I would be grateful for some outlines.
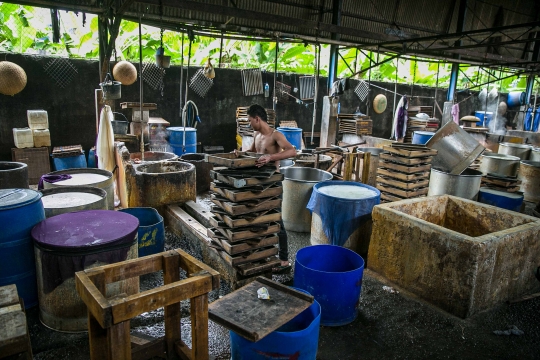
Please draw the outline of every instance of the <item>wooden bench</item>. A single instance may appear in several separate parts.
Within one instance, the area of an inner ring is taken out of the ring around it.
[[[17,292],[15,284],[0,287],[0,358],[2,358],[18,354],[25,353],[27,359],[33,358],[26,319],[24,308]]]
[[[219,273],[181,250],[174,250],[109,265],[101,266],[75,273],[77,290],[88,309],[88,326],[90,346],[90,356],[92,360],[147,359],[157,356],[169,359],[208,360],[208,292],[219,287]],[[129,296],[122,295],[111,298],[106,298],[106,284],[158,271],[163,270],[164,284],[165,285]],[[135,336],[130,336],[130,321],[133,317],[162,307],[165,309],[165,337],[151,341]],[[180,317],[180,301],[190,299],[191,311],[192,349],[189,349],[181,339]],[[186,271],[188,277],[180,281],[180,268]]]

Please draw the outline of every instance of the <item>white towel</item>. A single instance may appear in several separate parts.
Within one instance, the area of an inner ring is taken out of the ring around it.
[[[98,167],[112,172],[116,164],[114,154],[114,134],[111,121],[114,120],[114,116],[109,105],[105,105],[101,112],[97,141],[96,142],[96,151],[98,159]]]

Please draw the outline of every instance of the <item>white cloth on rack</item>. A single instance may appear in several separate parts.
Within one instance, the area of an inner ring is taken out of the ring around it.
[[[406,96],[403,96],[398,103],[396,107],[392,127],[392,131],[390,139],[398,140],[405,137],[407,126],[407,121],[408,115],[407,117],[408,102]],[[401,130],[399,129],[400,121],[403,122]],[[400,113],[400,108],[402,110]]]
[[[96,144],[96,152],[98,159],[98,168],[110,171],[112,172],[116,165],[114,154],[114,134],[111,121],[114,120],[114,116],[109,105],[105,105],[101,112],[97,139]]]

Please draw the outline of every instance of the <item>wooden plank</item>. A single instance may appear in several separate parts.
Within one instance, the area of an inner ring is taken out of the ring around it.
[[[275,258],[270,258],[265,261],[254,263],[241,264],[236,267],[241,274],[245,276],[248,276],[269,271],[273,268],[279,266],[281,261],[279,258],[273,257]]]
[[[348,153],[344,154],[344,173],[343,175],[344,181],[350,181],[352,180],[352,176],[354,169],[354,161],[356,157],[356,153]]]
[[[76,278],[76,287],[79,294],[88,308],[88,327],[90,351],[90,356],[91,360],[96,360],[109,359],[108,348],[108,332],[103,325],[109,326],[112,322],[112,315],[107,307],[107,312],[103,319],[95,317],[97,316],[104,315],[100,305],[94,296],[100,297],[101,294],[106,292],[105,275],[102,271],[95,276],[93,282],[88,278],[84,272],[78,272],[75,274]],[[81,288],[86,289],[91,297],[88,298]],[[102,323],[98,322],[102,319]]]
[[[192,229],[194,234],[202,240],[206,240],[209,244],[211,241],[206,235],[206,227],[202,226],[198,221],[188,214],[182,209],[177,205],[169,205],[168,209],[173,216],[177,219],[181,221]],[[202,239],[199,235],[203,235]]]
[[[234,243],[232,244],[224,238],[213,234],[212,239],[222,247],[228,254],[233,255],[244,253],[248,251],[252,251],[257,249],[264,248],[274,245],[278,244],[279,240],[278,235],[267,236],[259,238],[251,239],[246,242]],[[210,230],[209,231],[209,237],[210,235]]]
[[[28,351],[28,337],[25,313],[21,311],[14,311],[0,315],[0,357],[4,357]]]
[[[246,253],[246,255],[242,254],[234,256],[234,257],[230,255],[223,251],[220,252],[220,254],[224,260],[226,260],[230,265],[234,266],[247,263],[256,261],[272,256],[276,255],[278,252],[278,248],[274,247],[258,249],[250,253]]]
[[[272,185],[266,189],[261,191],[253,190],[248,190],[244,191],[237,189],[233,189],[221,188],[213,182],[210,185],[210,189],[225,198],[233,202],[238,202],[255,199],[265,198],[278,196],[282,194],[283,190],[282,186],[276,184]]]
[[[18,301],[18,303],[7,306],[1,307],[0,310],[0,315],[1,317],[4,313],[5,314],[12,312],[23,311],[23,309],[20,303]]]
[[[380,159],[381,159],[401,164],[407,165],[411,165],[428,164],[432,162],[432,157],[416,157],[412,158],[401,156],[400,156],[389,154],[382,153],[379,155]]]
[[[216,171],[212,170],[210,173],[212,179],[225,183],[237,188],[240,188],[248,186],[252,186],[263,185],[278,182],[284,180],[284,174],[276,173],[267,178],[235,178],[231,176],[227,176],[223,175]]]
[[[387,169],[394,170],[409,174],[424,172],[432,170],[431,169],[431,164],[421,165],[407,166],[385,161],[380,159],[379,163],[379,167],[385,168]]]
[[[428,172],[409,174],[403,173],[396,171],[390,171],[386,169],[382,168],[377,169],[377,174],[380,175],[391,177],[399,180],[406,181],[414,181],[428,179],[429,181],[430,173]]]
[[[112,325],[112,313],[109,302],[106,298],[104,293],[106,292],[105,281],[105,273],[101,270],[89,269],[75,273],[76,289],[79,295],[88,308],[89,312],[102,328],[106,328]],[[91,281],[88,274],[92,275],[92,279]]]
[[[434,156],[437,154],[437,150],[428,148],[424,146],[422,150],[416,150],[415,147],[409,144],[401,148],[393,145],[384,145],[383,148],[384,150],[394,154],[406,157],[412,158],[419,157]]]
[[[399,189],[379,183],[378,182],[377,187],[380,191],[384,191],[388,193],[392,194],[405,198],[412,198],[427,194],[429,189],[429,188],[418,189],[413,191],[410,191]]]
[[[157,338],[150,341],[146,340],[141,343],[138,343],[138,346],[133,346],[135,341],[139,340],[132,334],[131,337],[132,351],[132,360],[142,360],[151,359],[156,357],[160,357],[162,358],[166,356],[165,342],[163,337]],[[175,348],[173,353],[176,353]]]
[[[109,359],[122,359],[131,360],[131,350],[130,327],[130,323],[129,319],[127,320],[113,325],[109,328],[107,328],[108,337],[108,341]]]
[[[197,296],[204,294],[212,290],[212,277],[209,275],[199,275],[157,288],[148,290],[122,299],[111,300],[113,323],[117,324],[130,319],[144,312],[150,311]]]
[[[206,227],[210,227],[209,219],[213,216],[210,210],[205,206],[200,203],[191,200],[183,204],[185,210],[189,215],[193,217],[202,225]]]
[[[16,285],[15,284],[11,284],[9,285],[1,286],[0,289],[0,308],[3,307],[19,303],[19,297],[17,291]]]
[[[191,350],[182,340],[178,340],[175,344],[177,353],[182,360],[193,360]]]
[[[385,192],[381,192],[381,199],[384,200],[391,202],[405,200],[405,199]]]
[[[120,105],[122,109],[133,108],[131,109],[139,110],[140,108],[140,103],[138,102],[121,102]],[[143,103],[142,105],[142,109],[143,111],[156,110],[157,108],[157,104],[155,103]]]
[[[249,213],[272,209],[281,208],[282,199],[276,198],[269,198],[265,200],[254,206],[249,206],[242,203],[233,203],[226,200],[222,200],[218,198],[212,198],[212,202],[231,215],[236,216]]]
[[[192,359],[209,360],[208,331],[208,295],[206,294],[191,298],[190,302],[191,306],[191,319],[192,341]]]
[[[107,284],[136,277],[147,274],[159,271],[163,269],[162,260],[163,253],[156,254],[150,255],[143,257],[144,261],[141,261],[142,258],[131,259],[118,263],[100,266],[98,271],[103,271],[105,275],[105,281]],[[90,269],[84,272],[92,279],[93,275],[93,269]]]
[[[247,156],[246,153],[238,152],[237,154],[233,153],[209,154],[205,154],[205,161],[213,164],[219,166],[223,166],[235,169],[239,168],[252,167],[256,166],[257,157]]]
[[[407,190],[411,190],[419,188],[427,187],[429,184],[429,179],[422,180],[420,181],[410,182],[406,182],[390,178],[389,177],[377,176],[376,180],[380,183],[396,187],[402,189]]]
[[[259,281],[260,277],[254,281],[236,291],[225,296],[213,302],[209,307],[208,311],[210,319],[219,324],[233,331],[251,341],[257,341],[270,333],[289,321],[304,310],[310,306],[313,300],[309,301],[305,300],[308,295],[302,293],[302,295],[283,288],[284,286],[279,284],[269,285],[268,281],[264,282]],[[263,286],[268,289],[271,301],[262,300],[258,299],[257,290]]]
[[[281,221],[281,212],[275,209],[274,209],[252,218],[240,217],[240,218],[226,214],[214,214],[214,220],[211,220],[211,224],[216,228],[215,221],[222,221],[230,228],[236,228],[267,223],[272,222]]]
[[[175,349],[175,341],[182,338],[180,329],[181,323],[181,308],[179,302],[165,306],[164,309],[165,337],[165,348],[168,359],[178,359]],[[176,252],[169,252],[163,255],[163,274],[164,284],[168,285],[180,280],[180,254]]]

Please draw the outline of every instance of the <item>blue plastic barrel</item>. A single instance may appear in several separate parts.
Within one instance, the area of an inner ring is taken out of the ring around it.
[[[493,116],[493,112],[480,111],[476,111],[475,114],[475,116],[479,118],[481,120],[477,122],[476,125],[482,127],[488,127],[491,120],[492,120]]]
[[[53,157],[53,161],[54,167],[56,171],[68,169],[79,168],[87,168],[87,164],[85,154],[80,154],[82,155],[67,157]]]
[[[87,164],[88,168],[97,168],[97,160],[96,156],[95,149],[90,149],[88,155],[88,159]]]
[[[164,251],[165,235],[163,218],[156,209],[149,207],[134,207],[118,210],[134,216],[138,218],[139,222],[138,235],[138,256],[141,257],[158,253]]]
[[[274,359],[284,359],[315,360],[317,353],[320,322],[321,308],[318,302],[314,300],[313,304],[308,308],[287,323],[257,342],[249,341],[232,331],[230,333],[231,360],[251,360]],[[307,291],[296,288],[296,290],[302,291],[307,293]]]
[[[478,202],[484,203],[490,205],[513,211],[520,212],[522,204],[524,199],[524,195],[522,194],[505,192],[487,188],[480,188],[478,195]]]
[[[361,256],[353,251],[343,247],[334,245],[316,245],[303,248],[298,251],[296,257],[294,279],[294,286],[307,291],[318,301],[321,307],[321,325],[328,326],[340,326],[353,322],[357,315],[357,307],[360,295],[364,268],[364,261]]]
[[[34,249],[31,231],[34,226],[46,218],[40,192],[28,189],[1,189],[0,194],[0,224],[2,224],[2,235],[0,239],[0,286],[12,284],[16,285],[19,297],[23,297],[25,308],[30,308],[38,303]]]
[[[424,145],[433,137],[435,133],[434,132],[422,131],[414,131],[413,133],[412,144],[417,144]]]
[[[168,127],[167,130],[169,138],[169,143],[173,150],[176,155],[180,156],[186,153],[196,153],[197,141],[197,133],[195,128],[189,127]],[[185,149],[184,146],[184,131],[185,133]]]
[[[526,101],[526,94],[525,92],[515,91],[516,92],[512,92],[508,93],[507,102],[507,106],[510,107],[516,107],[521,105],[525,105]]]
[[[278,127],[277,130],[282,133],[285,137],[297,150],[301,150],[302,148],[302,129],[300,128],[288,127]]]

